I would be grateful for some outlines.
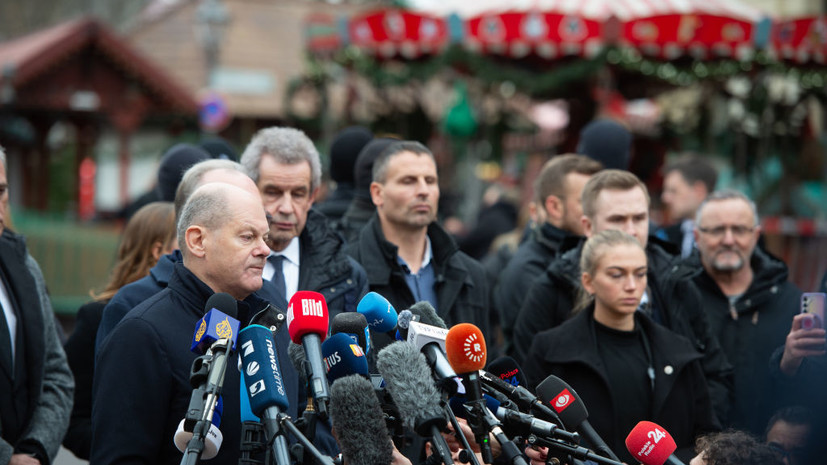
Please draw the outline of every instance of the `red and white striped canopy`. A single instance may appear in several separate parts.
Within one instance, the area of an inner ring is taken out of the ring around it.
[[[766,15],[763,11],[738,0],[513,0],[506,2],[499,0],[413,0],[409,2],[410,9],[437,15],[448,15],[454,12],[463,18],[507,12],[528,12],[532,11],[553,12],[566,15],[602,21],[613,16],[622,21],[626,21],[646,17],[676,14],[704,14],[730,17],[750,21],[757,21]]]

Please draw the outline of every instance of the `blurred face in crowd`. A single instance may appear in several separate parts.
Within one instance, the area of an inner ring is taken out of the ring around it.
[[[715,272],[734,272],[742,269],[749,264],[750,258],[757,243],[760,233],[760,227],[755,224],[756,220],[750,205],[743,200],[738,198],[712,201],[707,203],[703,206],[695,232],[696,243],[700,253],[702,263],[706,269]]]
[[[661,199],[668,210],[670,217],[675,220],[693,219],[697,208],[703,200],[706,194],[706,190],[702,183],[698,182],[693,185],[687,182],[686,178],[677,170],[672,170],[664,176],[663,189]]]
[[[6,224],[9,220],[9,207],[8,203],[9,199],[6,169],[3,163],[0,163],[0,234],[5,228]]]
[[[573,172],[565,176],[565,193],[562,199],[560,199],[562,206],[562,217],[560,229],[578,235],[583,235],[583,224],[581,220],[583,214],[581,200],[581,196],[583,188],[592,175],[590,175]]]
[[[301,234],[306,224],[307,216],[315,198],[316,192],[311,190],[311,168],[308,162],[302,162],[294,164],[278,163],[274,157],[264,154],[259,165],[259,175],[258,186],[265,209],[272,218],[270,225],[270,235],[271,245],[275,251],[284,250],[293,238]]]
[[[774,449],[783,455],[782,459],[785,465],[796,465],[800,463],[800,459],[806,448],[809,439],[810,431],[810,426],[806,424],[795,424],[789,423],[783,420],[777,420],[767,433],[767,443]]]
[[[406,151],[395,155],[388,160],[384,183],[375,182],[371,183],[371,196],[382,222],[403,229],[420,229],[426,227],[436,219],[438,202],[440,193],[438,185],[437,169],[434,161],[430,155]]]
[[[595,297],[595,318],[606,325],[610,321],[628,321],[633,318],[634,313],[637,309],[647,284],[647,258],[642,248],[628,243],[614,246],[604,245],[600,251],[600,257],[593,273],[584,272],[581,277],[581,282],[585,290]]]
[[[582,222],[584,226],[584,234],[589,237],[602,231],[611,229],[623,231],[637,239],[641,246],[645,248],[647,244],[649,223],[647,198],[643,190],[637,186],[628,190],[605,189],[599,192],[595,201],[594,218],[582,217]]]

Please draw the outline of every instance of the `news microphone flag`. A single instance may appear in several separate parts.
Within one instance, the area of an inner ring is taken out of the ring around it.
[[[191,351],[203,355],[210,346],[217,340],[226,338],[232,340],[232,347],[234,351],[240,323],[236,318],[237,312],[237,303],[233,297],[225,293],[215,293],[207,300],[207,307],[211,309],[196,323],[196,328],[191,346]]]
[[[678,447],[671,435],[663,428],[655,423],[648,421],[640,421],[632,430],[626,438],[625,442],[627,449],[632,456],[641,463],[645,465],[662,465],[666,464],[675,465],[684,465],[679,460],[672,455]]]

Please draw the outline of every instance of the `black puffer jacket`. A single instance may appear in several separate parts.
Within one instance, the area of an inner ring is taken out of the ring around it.
[[[788,280],[788,269],[784,263],[763,250],[756,248],[750,261],[754,275],[753,281],[747,291],[731,304],[712,278],[701,266],[697,251],[681,263],[681,267],[690,270],[695,270],[693,280],[701,294],[701,308],[706,312],[712,333],[718,339],[723,350],[734,369],[734,395],[732,412],[725,425],[746,429],[755,434],[762,434],[769,418],[779,403],[779,398],[775,395],[771,386],[768,362],[774,350],[784,343],[794,315],[799,311],[801,291]]]
[[[493,294],[493,303],[500,315],[500,321],[506,344],[504,349],[508,353],[512,352],[514,326],[520,309],[531,285],[536,278],[540,276],[558,254],[561,244],[565,238],[575,238],[547,222],[540,226],[533,229],[527,240],[521,244],[505,268],[500,274],[499,282]]]
[[[299,290],[307,290],[319,292],[325,297],[331,321],[336,314],[346,311],[355,311],[359,301],[368,291],[367,275],[363,267],[346,253],[346,244],[342,236],[333,231],[324,215],[312,210],[308,214],[306,225],[300,236],[300,257]]]
[[[688,339],[703,357],[701,362],[710,390],[713,408],[721,424],[727,419],[733,385],[732,368],[713,333],[702,307],[699,293],[689,278],[697,271],[680,265],[679,258],[666,252],[659,239],[650,236],[646,249],[648,261],[648,294],[653,306],[658,309],[663,326]],[[574,307],[577,290],[580,285],[580,275],[579,262],[583,243],[569,250],[553,262],[531,287],[518,316],[514,334],[514,356],[523,362],[535,334],[543,330],[556,327],[569,318]]]

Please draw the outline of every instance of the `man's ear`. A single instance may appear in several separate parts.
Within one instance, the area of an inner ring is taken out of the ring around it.
[[[562,199],[555,195],[550,195],[546,197],[543,205],[546,213],[549,219],[560,220],[563,216],[563,210]]]
[[[706,187],[706,184],[701,181],[697,181],[690,185],[695,197],[699,203],[705,199],[709,193]]]
[[[309,199],[309,205],[312,206],[312,205],[315,201],[320,189],[318,186],[317,188],[313,190],[310,194]]]
[[[185,244],[190,254],[196,257],[202,258],[205,256],[206,252],[207,231],[199,225],[191,225],[185,232]]]
[[[584,236],[588,238],[592,236],[593,235],[593,231],[592,230],[593,224],[591,220],[587,216],[583,215],[582,217],[581,215],[581,223],[583,227]]]
[[[383,185],[377,182],[372,182],[370,185],[370,191],[371,199],[374,205],[378,207],[383,203],[382,197]]]

